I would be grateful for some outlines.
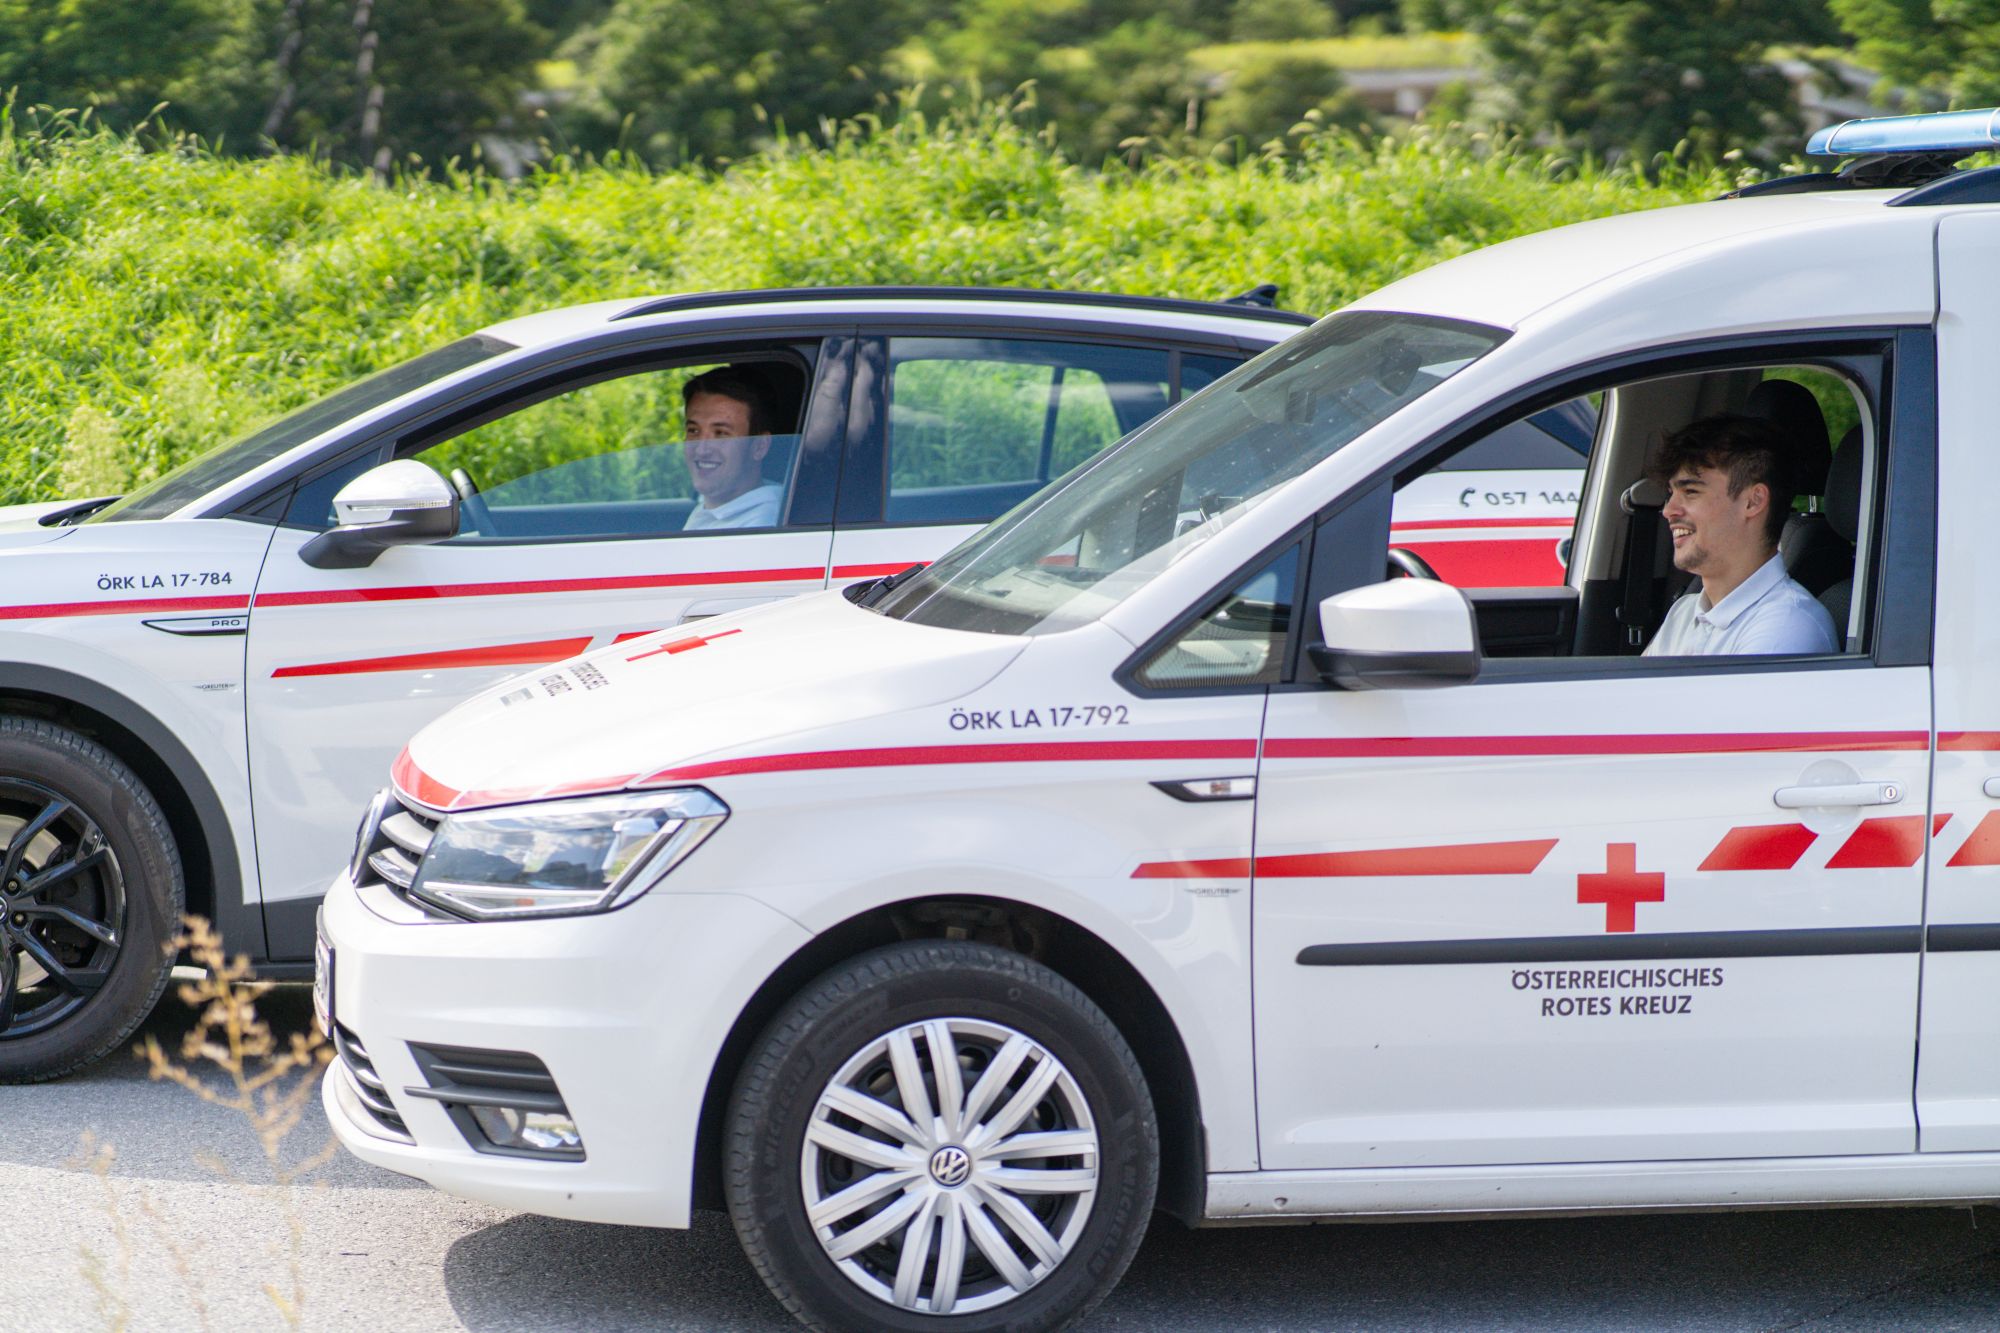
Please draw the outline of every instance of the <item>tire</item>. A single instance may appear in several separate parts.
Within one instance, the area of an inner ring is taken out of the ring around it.
[[[130,768],[102,746],[61,725],[0,715],[0,1083],[26,1083],[59,1077],[94,1061],[127,1039],[156,1003],[171,973],[166,944],[179,924],[184,900],[183,874],[173,835],[157,801]]]
[[[934,1333],[1061,1328],[1082,1317],[1117,1283],[1137,1249],[1152,1211],[1158,1171],[1158,1130],[1151,1097],[1131,1049],[1105,1014],[1066,979],[1022,956],[980,944],[923,940],[862,954],[816,980],[782,1010],[753,1044],[733,1092],[724,1133],[724,1187],[730,1214],[749,1260],[779,1300],[806,1325],[822,1330],[926,1330]],[[972,1112],[969,1127],[932,1113],[950,1103]],[[942,1066],[930,1057],[948,1043],[958,1058]],[[955,1292],[945,1275],[955,1254],[960,1278]],[[907,1117],[915,1086],[926,1105]],[[818,1202],[822,1228],[808,1212]]]

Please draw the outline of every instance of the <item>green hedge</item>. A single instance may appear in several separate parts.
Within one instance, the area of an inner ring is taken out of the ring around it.
[[[567,303],[663,292],[856,282],[1013,285],[1215,297],[1276,281],[1289,306],[1321,313],[1400,275],[1491,241],[1580,219],[1713,195],[1720,175],[1669,171],[1657,182],[1512,147],[1424,135],[1367,145],[1330,133],[1306,137],[1297,151],[1239,164],[1180,160],[1098,175],[1070,164],[999,113],[948,122],[846,127],[829,147],[786,149],[727,170],[652,173],[626,163],[558,163],[517,183],[476,175],[377,183],[298,158],[223,160],[192,146],[0,122],[0,503],[120,490],[358,375],[505,317]]]

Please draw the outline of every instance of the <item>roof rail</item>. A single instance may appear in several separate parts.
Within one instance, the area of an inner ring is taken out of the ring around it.
[[[1313,316],[1263,305],[1255,300],[1269,289],[1269,300],[1276,301],[1276,286],[1268,284],[1223,302],[1105,293],[1018,288],[872,285],[759,289],[674,295],[648,301],[616,316],[620,320],[664,313],[705,309],[756,302],[885,299],[968,300],[1032,303],[1089,302],[1139,310],[1171,311],[1263,320],[1303,326],[1313,323]]]
[[[1774,178],[1725,193],[1721,198],[1730,199],[1840,190],[1897,188],[1913,190],[1963,174],[1953,171],[1957,163],[1970,155],[1973,150],[1900,151],[1862,156],[1837,172],[1814,172]]]

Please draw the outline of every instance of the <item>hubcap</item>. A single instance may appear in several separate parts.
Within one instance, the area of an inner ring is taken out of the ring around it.
[[[807,1125],[801,1167],[807,1215],[825,1252],[849,1279],[878,1298],[908,1311],[938,1314],[971,1313],[1005,1304],[1044,1280],[1073,1249],[1087,1221],[1098,1189],[1099,1141],[1089,1107],[1072,1075],[1046,1048],[1002,1024],[963,1018],[941,1018],[903,1027],[874,1040],[845,1063],[824,1088]]]
[[[23,1037],[57,1024],[85,1005],[106,982],[121,947],[126,903],[120,868],[97,823],[78,807],[48,788],[19,779],[0,778],[0,1017],[0,1040]]]

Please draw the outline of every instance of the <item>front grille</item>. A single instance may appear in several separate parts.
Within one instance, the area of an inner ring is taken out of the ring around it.
[[[429,1086],[406,1088],[406,1094],[440,1102],[473,1149],[486,1153],[574,1161],[584,1157],[582,1149],[536,1149],[502,1146],[492,1141],[471,1114],[473,1107],[494,1107],[567,1116],[569,1112],[550,1071],[542,1061],[529,1053],[413,1044],[409,1047]]]
[[[365,841],[356,858],[356,887],[380,883],[399,898],[437,920],[460,920],[409,893],[419,866],[440,821],[420,809],[402,803],[391,791],[380,794],[360,835]]]
[[[388,1096],[385,1084],[378,1074],[360,1040],[346,1027],[335,1023],[333,1033],[338,1062],[348,1077],[357,1102],[373,1120],[391,1135],[407,1142],[414,1142],[405,1123]]]

